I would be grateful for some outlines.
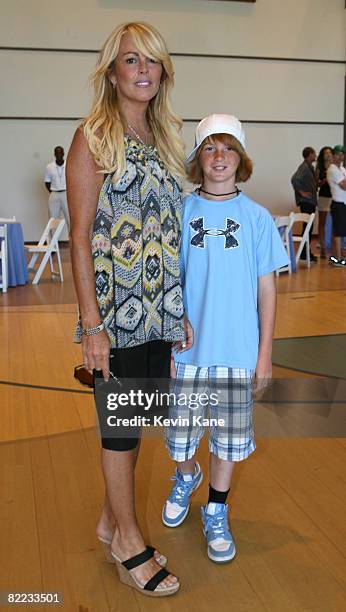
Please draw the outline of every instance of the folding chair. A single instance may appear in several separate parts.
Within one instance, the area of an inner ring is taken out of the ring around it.
[[[29,253],[33,253],[28,265],[28,270],[33,272],[36,261],[40,254],[44,254],[42,260],[33,279],[32,284],[37,284],[39,281],[49,259],[50,260],[51,276],[60,274],[60,279],[62,283],[64,281],[58,241],[63,229],[65,225],[65,219],[57,219],[51,218],[48,223],[37,245],[29,245],[25,247]],[[52,259],[52,253],[56,253],[58,261],[59,273],[55,272]]]
[[[290,239],[290,234],[293,224],[293,217],[294,213],[290,213],[290,216],[280,216],[275,218],[275,224],[280,234],[285,248],[288,256],[289,261],[288,265],[280,268],[275,271],[277,277],[282,272],[288,271],[290,275],[292,272],[291,256]]]
[[[7,234],[7,225],[0,225],[0,251],[1,269],[1,273],[0,288],[2,289],[3,293],[7,292],[8,282],[8,257]]]
[[[296,262],[298,265],[304,246],[306,246],[306,257],[307,267],[310,267],[310,244],[309,233],[315,217],[315,213],[308,214],[304,213],[292,213],[293,220],[293,224],[297,222],[302,222],[307,224],[302,235],[301,236],[293,235],[293,241],[300,244],[299,245],[296,255]]]

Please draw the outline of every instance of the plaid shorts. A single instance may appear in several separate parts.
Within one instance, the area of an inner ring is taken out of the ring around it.
[[[209,425],[209,451],[221,459],[229,461],[240,461],[245,459],[256,449],[252,424],[253,403],[252,398],[252,370],[225,367],[221,366],[199,367],[176,362],[177,378],[172,380],[170,392],[175,398],[174,405],[170,401],[169,412],[170,425],[165,429],[165,439],[167,448],[172,459],[179,462],[191,459],[194,455],[204,434],[204,428]]]

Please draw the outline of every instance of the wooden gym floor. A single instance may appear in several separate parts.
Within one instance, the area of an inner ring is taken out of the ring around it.
[[[106,564],[94,533],[103,494],[103,484],[99,464],[99,442],[96,431],[92,395],[76,383],[72,377],[73,367],[81,361],[80,350],[72,341],[76,310],[68,252],[64,250],[65,283],[51,282],[47,274],[39,285],[12,289],[0,297],[0,332],[2,350],[0,360],[1,419],[0,472],[1,503],[0,591],[29,592],[63,592],[64,603],[58,608],[68,612],[188,612],[206,612],[213,608],[221,612],[343,612],[346,608],[345,442],[342,421],[334,437],[325,437],[323,426],[319,437],[312,437],[303,420],[285,435],[274,432],[257,438],[257,450],[249,459],[237,466],[230,496],[230,519],[237,546],[237,556],[231,564],[220,567],[207,560],[198,509],[207,499],[208,477],[193,498],[190,514],[185,523],[174,531],[161,524],[161,507],[171,484],[172,466],[161,439],[144,439],[136,475],[138,516],[146,538],[169,557],[169,568],[180,577],[182,588],[174,597],[156,600],[145,597],[118,583],[114,566]],[[346,332],[346,273],[322,261],[308,270],[302,266],[297,274],[280,276],[278,280],[278,312],[275,338],[281,366],[274,367],[274,377],[290,380],[290,393],[320,372],[319,364],[324,363],[339,392],[338,405],[344,415],[344,381],[340,380],[340,359],[346,363],[343,343],[334,353],[333,340]],[[308,337],[325,337],[323,345],[304,362],[304,340]],[[279,339],[301,339],[302,343],[288,354]],[[205,439],[198,454],[202,467],[207,470],[207,445]],[[34,610],[50,610],[50,606],[30,606]],[[307,404],[298,406],[303,412]]]

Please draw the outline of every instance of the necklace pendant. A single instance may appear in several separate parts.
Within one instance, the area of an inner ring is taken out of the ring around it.
[[[139,142],[145,146],[147,146],[146,144],[137,132],[129,122],[127,125],[128,127],[134,135]]]

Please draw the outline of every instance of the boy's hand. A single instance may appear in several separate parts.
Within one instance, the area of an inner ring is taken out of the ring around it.
[[[272,352],[272,345],[275,321],[276,301],[276,289],[274,273],[272,272],[268,274],[260,276],[258,282],[258,303],[260,330],[260,339],[258,356],[253,384],[253,393],[260,394],[268,385],[272,377],[272,366],[271,362]]]
[[[263,358],[259,357],[257,362],[253,384],[253,393],[257,395],[264,391],[265,388],[270,384],[272,377],[272,365],[271,360],[267,358]]]

